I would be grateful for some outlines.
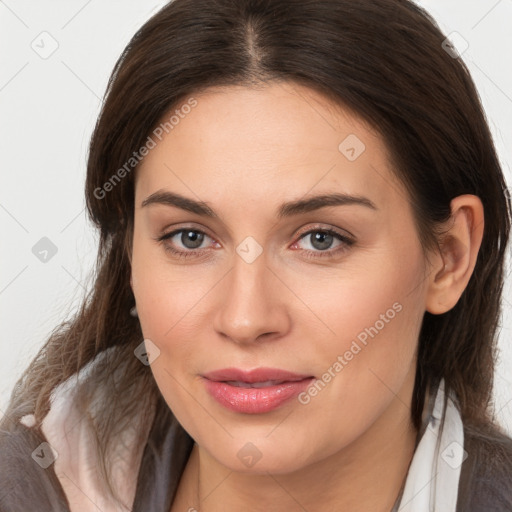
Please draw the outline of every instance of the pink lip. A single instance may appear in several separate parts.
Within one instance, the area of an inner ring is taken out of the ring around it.
[[[291,398],[297,395],[309,385],[314,378],[310,375],[303,375],[279,369],[265,368],[258,368],[251,371],[246,371],[235,368],[228,368],[211,372],[203,375],[206,389],[214,399],[229,409],[240,413],[255,414],[267,412],[275,409]],[[259,383],[269,381],[281,381],[261,388],[241,387],[231,384],[225,381],[237,381],[247,384]]]

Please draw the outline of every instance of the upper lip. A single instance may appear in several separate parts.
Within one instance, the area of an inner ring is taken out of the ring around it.
[[[282,381],[286,382],[291,381],[298,381],[312,377],[312,375],[300,374],[276,368],[266,368],[262,367],[251,370],[244,370],[237,368],[226,368],[213,371],[203,374],[203,377],[213,381],[236,381],[248,383],[253,383],[269,381]]]

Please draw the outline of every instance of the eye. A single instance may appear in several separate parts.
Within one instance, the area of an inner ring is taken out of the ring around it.
[[[182,228],[163,235],[157,238],[157,241],[163,243],[166,251],[180,258],[185,258],[193,256],[198,256],[198,253],[202,253],[201,246],[206,239],[212,240],[207,234],[199,230],[190,228]],[[185,250],[179,249],[178,243],[181,243]]]
[[[292,245],[292,248],[296,248],[303,239],[309,242],[312,249],[307,249],[301,248],[306,258],[321,258],[328,257],[333,258],[339,255],[353,245],[355,241],[347,236],[338,232],[331,228],[315,228],[301,234],[299,240]],[[164,244],[165,251],[179,258],[198,257],[202,255],[211,244],[211,243],[205,247],[201,247],[207,239],[214,240],[201,230],[190,228],[181,228],[156,238],[157,241]],[[335,241],[339,241],[333,250],[331,247]],[[182,250],[179,248],[181,243]]]
[[[173,239],[176,235],[181,233],[181,236],[177,239],[188,249],[196,249],[200,247],[204,240],[206,235],[202,232],[188,229],[184,229],[173,233],[169,238]]]
[[[328,229],[324,229],[314,228],[316,229],[311,229],[301,235],[299,241],[294,243],[292,247],[296,247],[302,240],[308,241],[310,245],[313,249],[304,249],[304,256],[308,258],[313,258],[334,257],[349,249],[348,248],[354,244],[354,240],[345,235],[330,228]],[[331,247],[337,240],[338,243],[333,250]]]

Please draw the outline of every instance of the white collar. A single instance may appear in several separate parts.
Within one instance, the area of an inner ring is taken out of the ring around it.
[[[444,380],[441,380],[436,396],[432,413],[428,419],[425,431],[416,449],[410,465],[403,493],[398,506],[392,511],[405,512],[430,512],[434,511],[451,512],[456,512],[458,489],[462,464],[467,457],[467,453],[464,449],[464,434],[462,420],[455,399],[451,396],[446,397]],[[448,399],[443,419],[443,412],[445,397]]]
[[[41,430],[49,444],[42,449],[53,452],[54,470],[68,500],[70,512],[130,512],[134,501],[140,464],[145,446],[138,446],[135,442],[136,434],[135,425],[140,424],[137,418],[133,418],[128,429],[116,438],[116,444],[108,456],[112,469],[112,481],[123,501],[122,505],[114,501],[99,475],[98,468],[100,463],[96,453],[93,430],[89,422],[90,411],[84,412],[77,408],[76,393],[80,385],[94,370],[97,362],[108,357],[108,348],[86,365],[79,373],[72,376],[53,390],[51,397],[51,406],[41,425]],[[111,391],[104,386],[98,386],[94,389],[93,408],[109,403]],[[34,422],[33,415],[28,415],[19,420],[29,428]],[[149,435],[150,424],[146,428]]]

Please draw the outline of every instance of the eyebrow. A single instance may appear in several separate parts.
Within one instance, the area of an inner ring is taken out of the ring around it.
[[[378,209],[372,201],[366,197],[351,195],[343,193],[335,193],[331,194],[324,194],[287,202],[283,203],[279,208],[277,212],[277,218],[280,219],[313,211],[329,206],[352,205],[360,205],[374,210]],[[206,203],[202,201],[197,201],[173,192],[160,190],[148,196],[142,203],[140,207],[144,207],[154,204],[173,206],[198,215],[218,219],[219,217],[211,207]]]

